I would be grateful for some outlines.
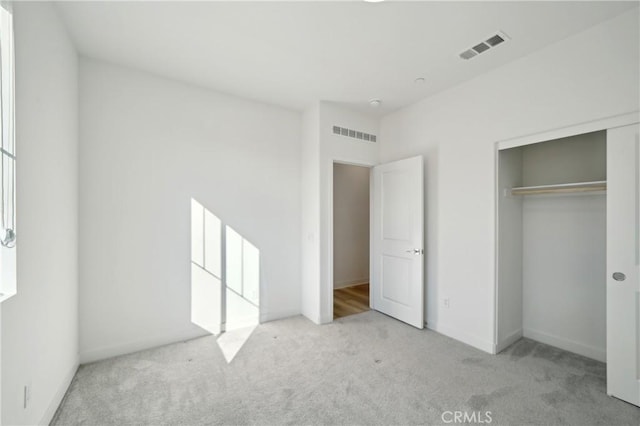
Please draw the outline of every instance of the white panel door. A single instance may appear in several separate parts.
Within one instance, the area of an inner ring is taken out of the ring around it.
[[[639,270],[640,258],[640,168],[640,145],[638,124],[607,130],[607,301],[606,311],[607,323],[606,327],[607,339],[607,394],[636,405],[640,405],[640,278]]]
[[[415,157],[373,167],[372,226],[371,299],[372,308],[416,327],[424,328],[424,316],[423,297],[424,293],[423,272],[423,225],[424,221],[423,204],[423,157]]]

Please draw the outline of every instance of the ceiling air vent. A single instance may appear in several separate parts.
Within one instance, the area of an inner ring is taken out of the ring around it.
[[[333,125],[333,134],[340,135],[362,140],[372,142],[377,142],[377,137],[374,135],[355,130],[349,129]]]
[[[467,60],[472,58],[489,50],[510,39],[504,32],[500,31],[495,34],[489,37],[485,40],[477,44],[471,48],[459,54],[460,58]]]
[[[487,43],[486,45],[484,42],[473,47],[473,50],[479,54],[484,52],[490,49],[490,47]]]
[[[502,36],[504,35],[496,34],[485,41],[486,43],[492,47],[494,47],[499,44],[505,41],[505,37]]]
[[[472,58],[478,54],[474,51],[470,49],[460,54],[460,57],[463,59],[467,60]]]

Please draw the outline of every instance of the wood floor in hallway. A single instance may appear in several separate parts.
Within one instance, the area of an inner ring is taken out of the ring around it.
[[[334,290],[334,319],[343,317],[367,311],[369,310],[369,283]]]

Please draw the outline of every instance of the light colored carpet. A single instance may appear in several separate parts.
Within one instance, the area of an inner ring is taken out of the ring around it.
[[[534,425],[640,425],[640,409],[605,395],[605,364],[528,340],[521,340],[499,356],[490,355],[428,330],[421,331],[373,311],[336,320],[332,325],[316,326],[301,316],[260,325],[229,364],[212,336],[81,366],[54,420],[53,425],[90,425],[327,424],[372,425],[443,424],[442,412],[459,410],[480,415],[491,412],[492,424]]]

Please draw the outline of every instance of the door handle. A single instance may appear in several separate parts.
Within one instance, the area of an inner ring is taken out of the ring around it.
[[[624,273],[620,272],[614,272],[612,276],[612,278],[616,281],[625,281],[626,277],[626,276]]]
[[[424,254],[422,249],[414,249],[416,248],[410,250],[406,250],[407,253],[412,253],[418,255]]]

